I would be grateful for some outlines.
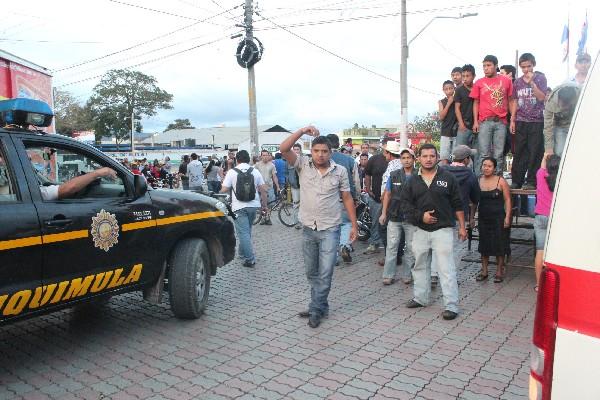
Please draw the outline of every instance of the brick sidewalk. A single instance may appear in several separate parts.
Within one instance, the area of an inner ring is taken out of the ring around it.
[[[156,306],[142,302],[139,293],[112,298],[108,306],[92,311],[68,310],[0,328],[0,399],[309,399],[525,399],[527,394],[531,327],[535,305],[533,269],[509,267],[507,279],[501,284],[474,281],[480,264],[463,262],[458,270],[461,314],[454,322],[441,319],[441,289],[433,290],[434,304],[426,309],[408,309],[403,306],[411,298],[412,288],[401,283],[385,287],[381,283],[381,267],[374,265],[375,257],[362,255],[365,245],[357,244],[353,263],[336,270],[330,298],[330,316],[315,330],[295,315],[307,306],[309,294],[301,257],[301,233],[274,222],[273,226],[257,226],[256,234],[258,261],[255,269],[245,269],[238,260],[220,269],[212,283],[209,306],[205,315],[197,321],[180,321],[173,317],[167,304]],[[513,252],[519,263],[531,263],[531,249],[518,245]],[[478,258],[477,252],[467,258]]]

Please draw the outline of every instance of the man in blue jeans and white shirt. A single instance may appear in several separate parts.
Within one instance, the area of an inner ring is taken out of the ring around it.
[[[408,308],[428,306],[431,288],[430,279],[431,263],[436,262],[444,303],[443,319],[450,320],[456,318],[458,311],[458,289],[456,267],[453,255],[453,237],[456,220],[458,220],[458,237],[463,242],[467,236],[465,226],[463,206],[459,185],[454,176],[443,168],[437,168],[438,154],[434,144],[423,144],[419,151],[420,168],[417,175],[408,181],[401,193],[400,204],[405,217],[417,227],[413,236],[412,247],[415,259],[413,271],[414,291],[414,298],[407,303]]]
[[[302,317],[308,317],[308,325],[313,328],[319,327],[322,317],[327,316],[329,311],[328,296],[330,290],[334,266],[336,262],[342,219],[342,203],[352,224],[350,235],[350,242],[356,240],[358,230],[353,199],[350,193],[348,174],[345,168],[331,160],[332,149],[329,140],[319,136],[319,132],[313,125],[300,129],[288,137],[280,146],[281,155],[297,169],[300,181],[301,199],[299,210],[299,220],[303,227],[303,254],[307,277],[311,288],[311,300],[308,311],[304,311],[298,314]],[[313,136],[311,151],[312,159],[297,155],[292,149],[293,144],[304,134]]]
[[[266,212],[267,208],[267,187],[260,172],[254,168],[251,172],[253,176],[256,189],[255,199],[247,202],[238,200],[235,194],[238,174],[237,169],[245,173],[251,166],[249,165],[250,159],[249,153],[245,150],[237,151],[236,158],[237,164],[235,168],[228,171],[222,183],[221,193],[225,193],[231,190],[232,210],[236,216],[234,223],[239,242],[239,255],[244,261],[243,266],[248,267],[254,267],[256,262],[255,256],[252,244],[252,227],[257,211],[262,208],[261,212]]]

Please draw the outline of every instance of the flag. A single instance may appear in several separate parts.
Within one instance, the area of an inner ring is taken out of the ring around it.
[[[561,43],[563,47],[563,62],[567,61],[569,50],[569,27],[567,22],[564,27],[562,36],[561,41]]]
[[[581,37],[578,43],[577,55],[581,55],[585,53],[585,45],[587,41],[587,33],[588,27],[587,16],[587,12],[586,15],[585,20],[583,24],[581,33]]]

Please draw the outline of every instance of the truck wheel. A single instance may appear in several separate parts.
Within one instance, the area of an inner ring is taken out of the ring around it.
[[[169,264],[169,293],[171,308],[176,317],[184,319],[195,319],[201,316],[207,304],[208,300],[210,285],[210,268],[208,248],[203,240],[194,238],[189,238],[181,241],[176,247],[172,253]]]

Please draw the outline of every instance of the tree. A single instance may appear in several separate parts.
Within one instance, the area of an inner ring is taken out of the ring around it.
[[[92,117],[88,108],[81,105],[71,93],[62,90],[56,89],[54,97],[55,128],[57,133],[72,137],[73,132],[89,130],[93,129]]]
[[[133,117],[135,132],[142,132],[141,118],[155,115],[159,109],[171,109],[172,95],[159,88],[154,77],[146,75],[140,71],[120,70],[111,70],[102,76],[100,83],[94,87],[92,96],[87,103],[92,113],[96,138],[107,136],[116,138],[117,147],[130,136]]]
[[[175,119],[174,123],[170,123],[165,129],[164,132],[175,129],[195,129],[195,127],[191,125],[191,122],[187,118],[185,119]]]
[[[431,135],[434,141],[439,141],[441,132],[440,127],[439,120],[439,116],[437,112],[427,113],[427,116],[418,117],[420,116],[415,117],[412,124],[415,132],[424,132]]]

